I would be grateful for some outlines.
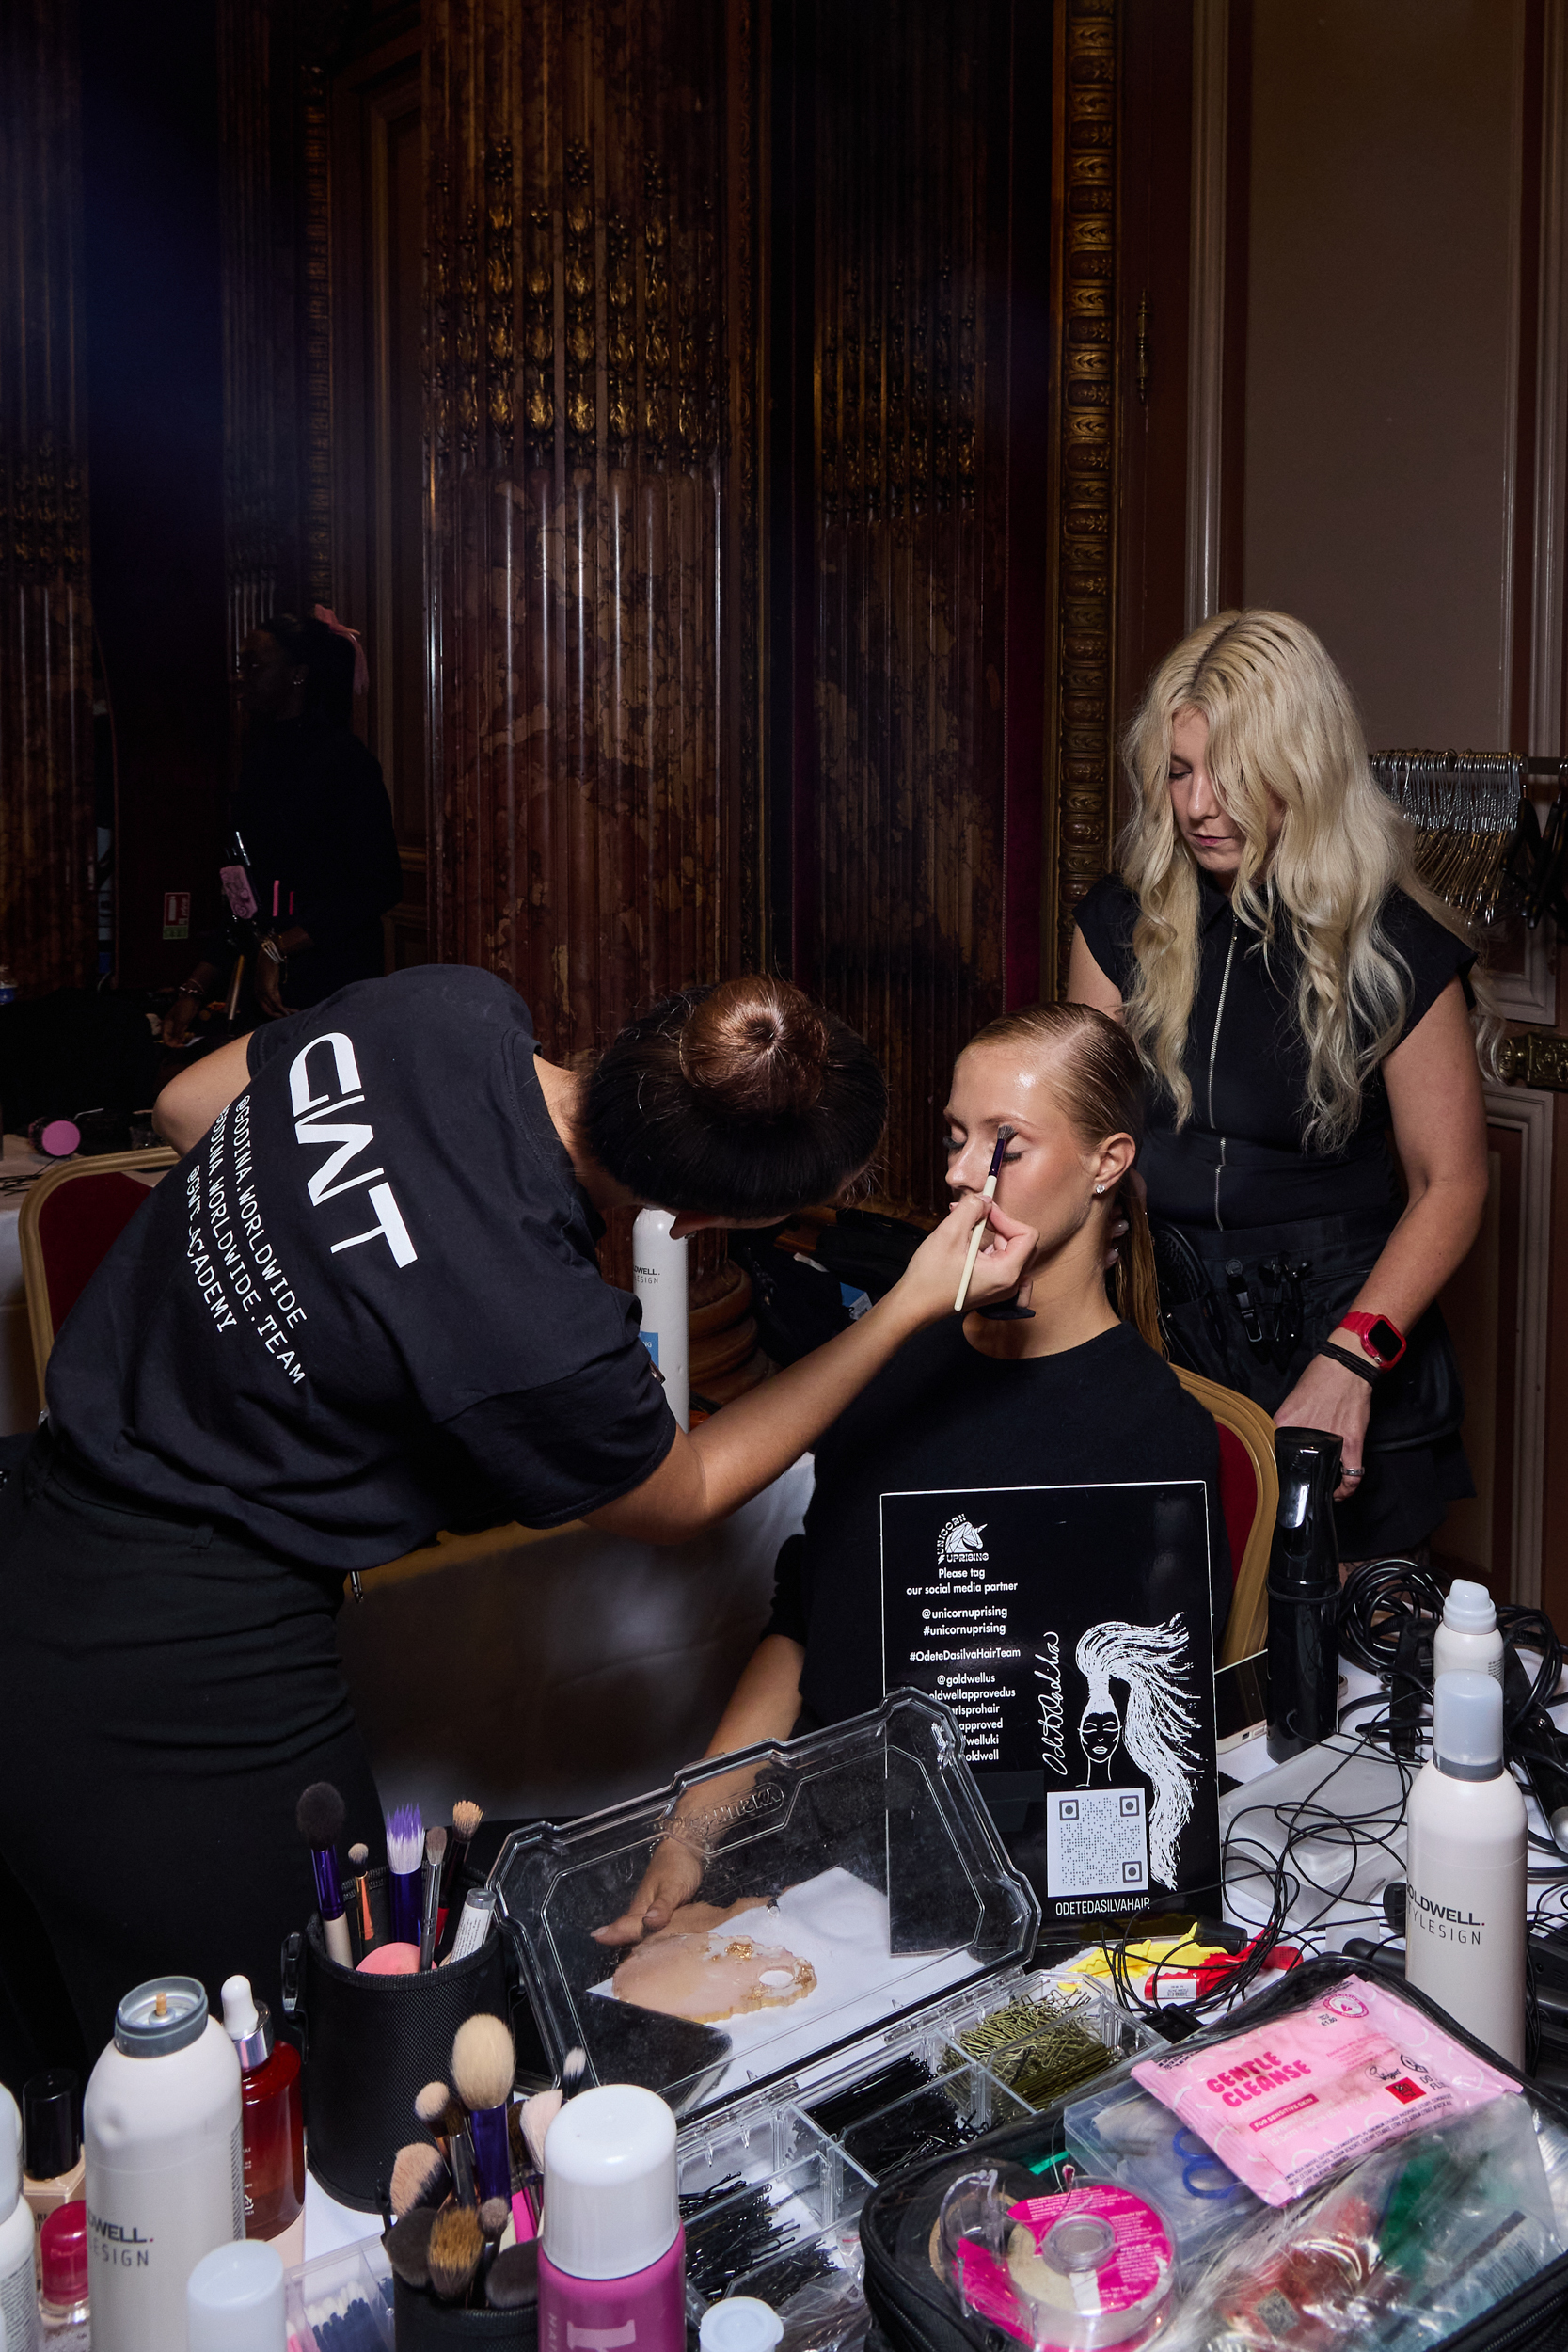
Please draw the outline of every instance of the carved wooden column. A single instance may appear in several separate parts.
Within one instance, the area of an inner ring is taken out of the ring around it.
[[[1054,721],[1049,754],[1055,824],[1047,878],[1048,938],[1054,941],[1057,982],[1065,979],[1074,908],[1109,864],[1115,828],[1116,745],[1115,627],[1117,463],[1117,21],[1116,0],[1056,0],[1059,104],[1055,159],[1057,238],[1053,306],[1060,328],[1053,407],[1053,673]]]
[[[746,308],[755,311],[755,77],[750,0],[436,0],[426,20],[429,163],[429,519],[435,953],[500,971],[528,997],[547,1050],[564,1055],[602,1041],[636,1005],[667,989],[738,966],[744,898],[755,895],[757,763],[756,421]]]
[[[27,994],[89,979],[94,961],[91,618],[86,550],[86,436],[79,393],[81,200],[76,12],[70,0],[13,0],[0,14],[0,961],[9,962]]]

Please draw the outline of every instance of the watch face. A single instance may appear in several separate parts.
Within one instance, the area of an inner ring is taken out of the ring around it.
[[[1402,1345],[1401,1336],[1395,1327],[1384,1318],[1379,1317],[1372,1322],[1366,1335],[1368,1344],[1386,1363],[1394,1360],[1401,1354]]]

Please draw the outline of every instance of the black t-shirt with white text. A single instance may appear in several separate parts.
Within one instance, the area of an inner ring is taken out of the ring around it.
[[[539,1528],[561,1524],[632,1490],[660,1465],[676,1431],[640,1336],[636,1303],[599,1277],[591,1216],[539,1089],[529,1009],[499,978],[468,967],[427,966],[356,985],[251,1036],[248,1086],[132,1221],[65,1323],[49,1363],[50,1425],[103,1481],[146,1503],[237,1524],[285,1557],[339,1570],[374,1565],[430,1540],[437,1529],[515,1518]]]

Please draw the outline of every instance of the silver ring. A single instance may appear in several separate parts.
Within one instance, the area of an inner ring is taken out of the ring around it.
[[[1342,1472],[1342,1476],[1348,1480],[1359,1480],[1365,1476],[1365,1470],[1362,1466],[1354,1468],[1345,1468]]]

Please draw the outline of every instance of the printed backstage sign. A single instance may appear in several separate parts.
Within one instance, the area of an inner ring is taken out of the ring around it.
[[[1220,1874],[1207,1489],[1197,1482],[884,1493],[880,1501],[884,1689],[913,1685],[949,1707],[963,1734],[965,1752],[1011,1855],[1039,1893],[1047,1923],[1147,1911],[1164,1894],[1215,1896]]]

